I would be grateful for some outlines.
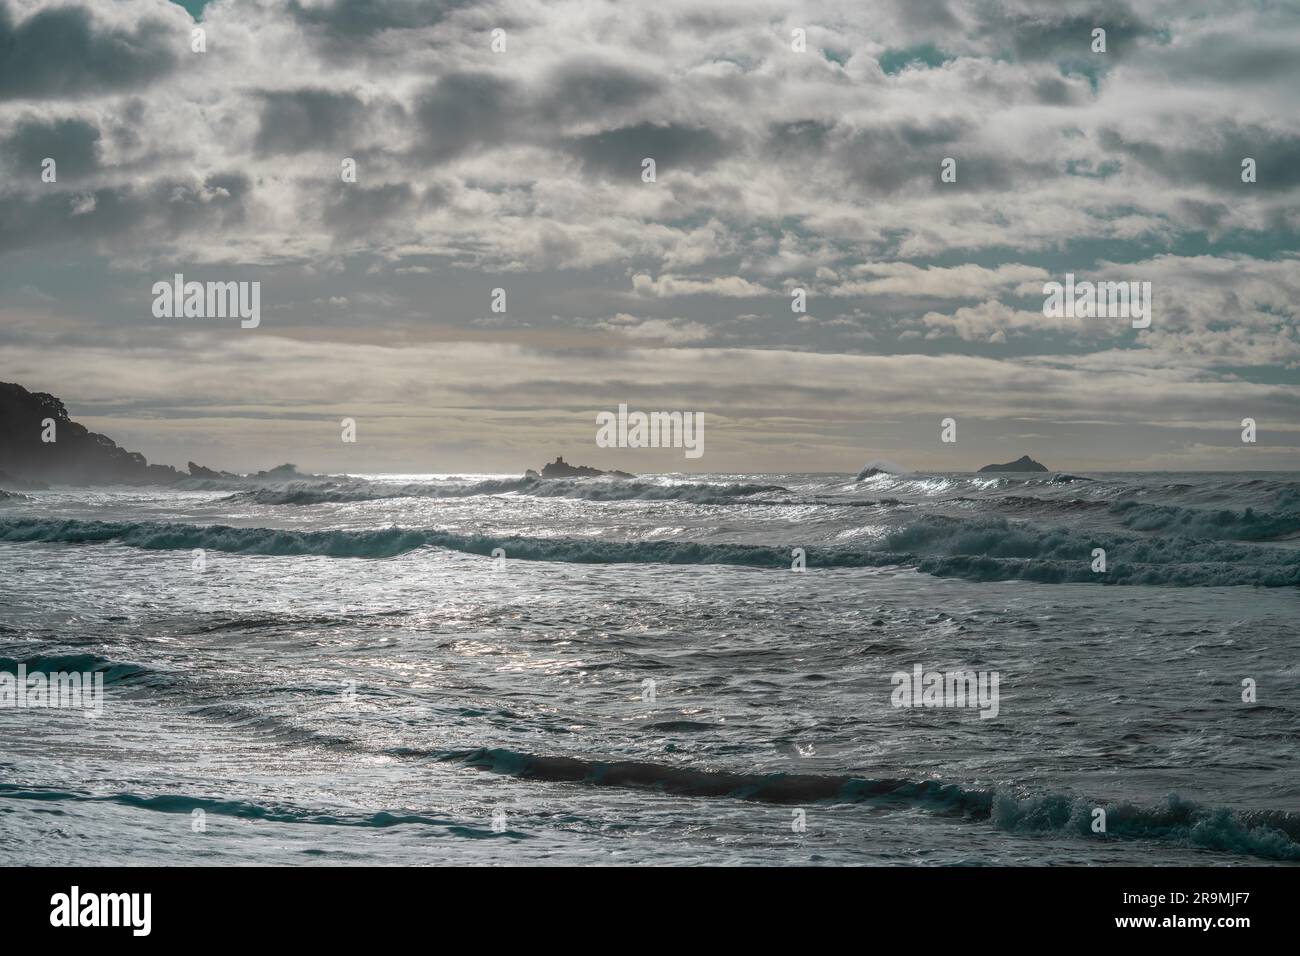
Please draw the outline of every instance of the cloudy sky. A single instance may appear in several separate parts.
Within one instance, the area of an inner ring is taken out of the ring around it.
[[[1027,453],[1056,469],[1268,469],[1300,467],[1300,206],[1300,7],[1290,0],[723,2],[324,0],[0,1],[0,378],[59,395],[76,418],[156,461],[249,470],[289,460],[316,470],[519,471],[562,453],[570,460],[637,471],[854,471],[876,457],[924,470],[967,470]],[[1088,279],[1150,281],[1155,299],[1151,328],[1136,331],[1127,320],[1045,318],[1042,285],[1069,272]],[[595,447],[595,413],[619,406],[705,413],[705,455]],[[189,280],[261,282],[261,327],[220,319],[155,319],[151,286],[179,271]],[[340,418],[356,419],[358,444],[340,442]],[[1258,444],[1241,443],[1242,418],[1258,421]],[[940,443],[942,418],[958,420],[956,444]],[[807,289],[807,313],[792,312],[792,289]],[[43,158],[56,159],[57,182],[42,182]],[[957,182],[940,181],[943,159],[955,159]],[[1095,27],[1106,29],[1106,53],[1091,51]],[[1255,159],[1257,182],[1241,181],[1245,157]],[[356,160],[356,183],[342,181],[343,159]],[[506,312],[491,310],[494,288],[506,290]],[[205,30],[206,53],[191,50],[194,28]],[[645,157],[655,159],[655,182],[642,181]]]

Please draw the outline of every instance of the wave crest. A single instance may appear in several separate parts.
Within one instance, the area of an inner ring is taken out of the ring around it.
[[[911,567],[933,575],[981,581],[1023,580],[1047,583],[1139,584],[1174,586],[1251,585],[1273,587],[1300,586],[1300,550],[1214,541],[1081,532],[1064,528],[1042,529],[988,517],[969,519],[930,515],[886,535],[877,547],[830,546],[806,549],[808,568]],[[312,531],[181,524],[16,518],[0,520],[0,541],[81,543],[114,542],[155,551],[204,549],[241,554],[280,556],[314,555],[338,558],[387,558],[428,546],[485,556],[502,547],[510,559],[597,564],[719,564],[788,570],[791,557],[789,546],[666,539],[629,541],[588,538],[535,538],[456,533],[434,529],[392,527],[370,530],[328,530]],[[1108,568],[1103,574],[1091,571],[1092,549],[1106,549]]]
[[[739,498],[787,490],[777,485],[749,483],[714,483],[692,482],[669,484],[632,480],[518,478],[514,479],[490,479],[468,484],[414,483],[395,485],[368,482],[348,483],[293,482],[283,486],[245,490],[230,496],[227,501],[267,505],[310,505],[357,502],[403,498],[461,498],[492,495],[516,494],[534,497],[557,497],[599,501],[643,500],[652,501],[681,501],[699,504],[730,504]]]
[[[845,775],[746,773],[701,770],[636,761],[594,761],[571,757],[530,755],[503,749],[482,749],[445,753],[441,759],[523,779],[594,786],[646,788],[688,797],[737,799],[779,804],[826,801],[898,804],[990,823],[1001,829],[1018,832],[1063,832],[1098,839],[1150,839],[1277,860],[1300,860],[1300,814],[1283,811],[1236,811],[1226,808],[1206,808],[1171,794],[1164,804],[1151,807],[1109,803],[1058,794],[1025,797],[999,791],[967,788],[934,780],[874,779]],[[1091,833],[1092,811],[1096,806],[1107,809],[1105,836]]]

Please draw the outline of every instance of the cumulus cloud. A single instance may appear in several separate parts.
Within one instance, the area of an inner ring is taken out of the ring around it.
[[[655,297],[670,297],[704,295],[731,297],[748,297],[769,295],[770,291],[760,284],[752,282],[738,276],[718,276],[702,278],[685,277],[667,274],[656,277],[645,274],[637,274],[632,277],[632,288],[637,295]]]
[[[887,294],[942,298],[974,298],[1009,290],[1026,282],[1047,280],[1050,274],[1041,267],[1010,263],[991,269],[972,264],[950,267],[932,266],[922,267],[906,262],[877,262],[858,265],[851,270],[854,275],[864,277],[843,282],[829,290],[835,296],[883,295]]]

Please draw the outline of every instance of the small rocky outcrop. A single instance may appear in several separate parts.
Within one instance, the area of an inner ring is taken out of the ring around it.
[[[1050,469],[1026,455],[1014,461],[1003,464],[990,464],[979,469],[979,473],[1022,472],[1046,472]]]
[[[606,471],[587,466],[576,466],[565,462],[561,456],[557,456],[555,462],[549,463],[543,467],[540,477],[546,479],[565,478],[606,477],[628,479],[636,477],[626,472],[615,470]]]

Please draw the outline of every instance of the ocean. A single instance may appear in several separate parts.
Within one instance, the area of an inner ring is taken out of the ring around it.
[[[170,487],[57,488],[0,501],[0,675],[89,674],[103,679],[100,706],[0,706],[0,864],[82,864],[1141,865],[1256,865],[1300,862],[1300,630],[1300,480],[1288,473],[1091,473],[1080,475],[663,475],[630,480],[531,480],[499,475],[368,475],[309,481],[189,480]],[[952,673],[981,674],[983,697],[954,698]]]

